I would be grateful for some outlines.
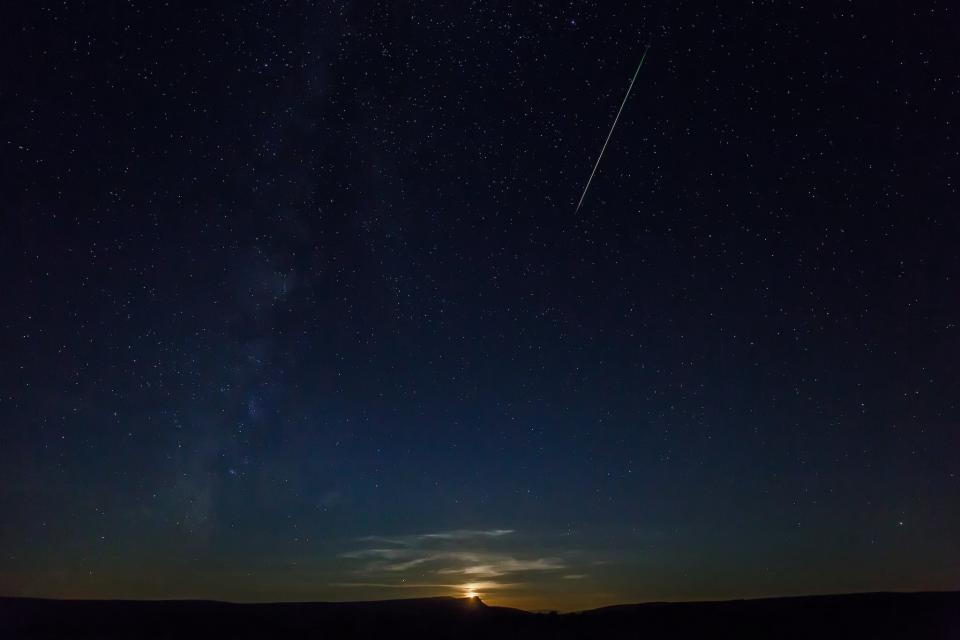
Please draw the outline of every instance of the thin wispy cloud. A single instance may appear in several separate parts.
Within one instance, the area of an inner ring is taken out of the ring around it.
[[[519,559],[509,556],[499,556],[491,554],[481,559],[488,561],[486,563],[472,564],[456,568],[445,568],[437,571],[442,574],[459,574],[484,577],[497,577],[513,573],[535,571],[552,571],[565,569],[566,565],[561,558],[551,558]]]
[[[405,549],[385,548],[372,548],[370,549],[362,549],[345,552],[339,555],[345,558],[372,558],[399,559],[409,554],[409,550]]]
[[[424,542],[437,541],[465,541],[501,538],[516,533],[511,529],[495,529],[483,530],[460,529],[454,530],[402,536],[391,536],[371,535],[358,538],[363,542],[374,542],[391,544],[401,546],[415,546]]]
[[[466,540],[478,538],[497,538],[509,535],[516,532],[510,529],[493,529],[491,530],[457,530],[445,532],[423,534],[419,537],[424,540]]]
[[[521,585],[514,583],[508,583],[492,581],[480,581],[466,584],[434,583],[390,582],[340,582],[330,583],[330,586],[341,587],[355,587],[389,589],[446,589],[460,591],[466,588],[489,591],[514,588]]]
[[[533,556],[508,547],[516,547],[512,529],[459,529],[455,530],[398,536],[369,535],[357,541],[376,545],[343,552],[340,557],[361,561],[354,574],[372,579],[339,585],[374,586],[405,588],[446,588],[462,590],[469,585],[470,591],[503,589],[518,582],[502,582],[494,578],[532,579],[537,575],[567,571],[572,569],[562,557]],[[461,577],[467,584],[454,585],[421,579],[430,575],[441,577]],[[422,580],[407,582],[405,577],[409,572]]]

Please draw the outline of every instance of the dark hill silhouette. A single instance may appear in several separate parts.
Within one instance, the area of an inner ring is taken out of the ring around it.
[[[510,608],[488,606],[478,599],[434,598],[367,602],[240,604],[212,601],[91,601],[0,598],[0,637],[9,638],[357,638],[580,638],[867,638],[960,639],[960,592],[925,593],[884,593],[710,602],[621,605],[562,615],[537,614]]]

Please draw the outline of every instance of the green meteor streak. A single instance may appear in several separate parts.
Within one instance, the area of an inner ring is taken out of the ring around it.
[[[648,44],[645,49],[622,102],[619,111],[618,111],[599,155],[594,166],[577,206],[575,212],[579,212],[603,155],[611,138],[612,134],[626,103],[638,74],[643,64],[650,47]]]

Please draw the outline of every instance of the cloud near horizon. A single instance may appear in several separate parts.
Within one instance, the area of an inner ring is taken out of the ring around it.
[[[341,557],[363,562],[354,572],[368,579],[355,582],[340,582],[337,586],[372,586],[380,588],[429,589],[447,589],[467,593],[487,592],[521,586],[525,580],[543,574],[564,571],[569,573],[572,568],[564,558],[550,556],[531,556],[505,549],[516,532],[511,529],[497,529],[481,530],[460,529],[456,530],[399,536],[370,535],[359,538],[359,542],[377,544],[344,552]],[[442,580],[462,576],[464,583],[450,584]],[[510,579],[506,583],[495,579]]]
[[[377,542],[405,546],[415,546],[421,543],[432,541],[458,541],[484,539],[494,539],[514,534],[516,530],[508,529],[495,529],[483,530],[459,529],[449,531],[400,536],[391,536],[369,535],[358,539],[364,542]]]

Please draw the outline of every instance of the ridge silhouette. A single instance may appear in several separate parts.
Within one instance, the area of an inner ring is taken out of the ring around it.
[[[618,605],[580,612],[560,614],[537,613],[485,604],[480,598],[438,597],[380,601],[241,604],[217,601],[56,600],[0,597],[0,635],[6,639],[33,638],[264,638],[334,637],[339,638],[597,638],[658,637],[681,638],[887,638],[940,639],[960,637],[960,592],[931,592],[923,593],[881,593],[775,598],[731,601]]]

